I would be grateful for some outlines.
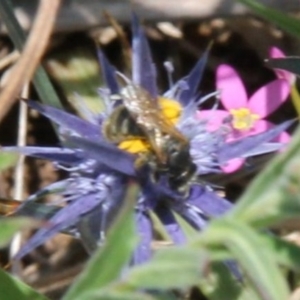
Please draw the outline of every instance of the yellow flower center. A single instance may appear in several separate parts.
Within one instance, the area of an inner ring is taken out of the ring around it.
[[[174,125],[176,124],[180,116],[182,109],[181,105],[177,101],[162,97],[159,97],[158,100],[159,105],[163,115]],[[142,152],[146,152],[149,150],[150,146],[146,139],[136,138],[135,138],[121,142],[118,146],[121,149],[128,152],[135,154]]]
[[[241,108],[239,109],[232,109],[229,111],[233,118],[232,122],[232,126],[236,129],[241,130],[248,130],[252,128],[256,120],[260,119],[259,115],[251,113],[251,111],[247,108]]]

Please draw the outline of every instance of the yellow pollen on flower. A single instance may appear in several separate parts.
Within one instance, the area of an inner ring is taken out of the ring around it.
[[[240,130],[248,130],[252,128],[256,120],[260,119],[260,116],[256,114],[251,113],[251,111],[247,108],[242,108],[238,109],[232,109],[229,111],[233,118],[232,123],[233,128]]]
[[[158,100],[159,106],[162,112],[162,113],[166,118],[169,121],[174,125],[176,125],[181,114],[182,108],[178,101],[162,97],[159,97]],[[118,145],[119,148],[130,153],[135,154],[149,151],[150,147],[149,143],[144,139],[138,138],[131,138],[122,142]]]

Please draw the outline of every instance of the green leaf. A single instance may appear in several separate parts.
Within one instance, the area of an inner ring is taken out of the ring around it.
[[[44,68],[40,66],[36,69],[35,75],[33,79],[34,86],[42,102],[47,105],[55,107],[60,109],[64,109],[56,92],[51,82],[50,81],[49,77]]]
[[[120,290],[120,291],[112,289],[106,289],[95,292],[84,294],[81,296],[80,300],[97,300],[101,299],[110,300],[175,300],[175,298],[170,296],[171,295],[158,295],[158,293],[152,296],[149,292],[149,294],[139,292],[129,291]]]
[[[172,212],[177,222],[180,226],[184,233],[186,237],[188,242],[192,243],[201,233],[194,228],[183,218],[180,215],[173,211],[174,212]],[[229,259],[232,259],[232,255],[230,254],[228,250],[223,247],[210,247],[210,257],[212,261],[220,261],[222,262]],[[226,276],[228,277],[228,271]]]
[[[34,220],[30,218],[22,217],[5,218],[0,218],[0,248],[5,247],[10,241],[13,238],[14,234],[22,229],[27,228],[32,228],[36,227],[41,224],[40,223],[39,221]]]
[[[263,227],[276,225],[285,220],[298,216],[300,212],[300,175],[299,171],[300,165],[300,128],[294,134],[293,140],[286,151],[277,155],[275,159],[255,178],[247,190],[238,202],[228,214],[230,216],[252,224],[257,227]]]
[[[258,1],[250,0],[236,0],[246,5],[263,18],[276,25],[287,32],[299,38],[300,34],[300,21],[295,18],[291,17],[286,14],[272,8],[266,6],[262,4]]]
[[[266,61],[267,65],[268,65],[273,68],[282,69],[293,73],[299,76],[300,76],[300,57],[284,57],[286,58],[281,58],[267,59]]]
[[[159,218],[155,213],[154,211],[150,210],[148,214],[152,223],[153,230],[163,241],[172,242],[172,238],[171,238],[163,224]]]
[[[233,278],[228,268],[222,263],[218,263],[212,262],[210,266],[208,274],[204,277],[201,278],[199,285],[201,291],[205,294],[208,299],[215,300],[230,300],[234,299],[239,300],[260,300],[257,295],[250,287],[245,285]]]
[[[18,155],[14,153],[2,152],[0,154],[0,171],[15,165],[18,157]]]
[[[262,244],[261,244],[260,248],[268,248],[270,252],[274,253],[276,261],[281,265],[286,267],[297,272],[300,272],[300,263],[299,259],[300,255],[300,247],[285,240],[276,236],[269,234],[270,235],[265,234],[261,236],[262,240]]]
[[[192,243],[194,239],[196,239],[201,233],[194,228],[183,218],[180,215],[173,211],[174,216],[177,222],[180,226],[184,233],[187,239],[187,241]],[[223,247],[210,247],[210,256],[212,261],[222,261],[222,262],[229,259],[232,259],[232,255],[228,252],[228,250]],[[228,277],[228,271],[225,276]]]
[[[175,288],[178,289],[185,289],[197,284],[208,264],[208,255],[206,252],[196,249],[197,250],[184,247],[170,248],[157,251],[150,262],[136,267],[129,271],[125,280],[124,279],[126,285],[132,288],[139,289],[150,289],[167,290]]]
[[[107,239],[103,246],[99,249],[89,261],[85,270],[81,273],[63,299],[68,300],[82,299],[81,295],[92,292],[96,292],[102,288],[115,280],[119,277],[124,266],[128,263],[133,252],[137,244],[137,237],[135,236],[133,215],[135,201],[138,191],[133,184],[128,190],[125,198],[123,202],[123,207],[116,221],[109,232]]]
[[[98,87],[102,85],[99,72],[99,63],[94,54],[88,47],[80,45],[82,46],[72,47],[63,52],[53,54],[48,60],[46,66],[47,69],[51,75],[57,82],[63,91],[69,101],[75,108],[80,115],[82,112],[81,101],[82,99],[89,109],[95,113],[103,110],[104,104],[97,91]],[[80,94],[79,98],[76,94]]]
[[[241,222],[234,221],[227,218],[223,218],[212,222],[199,238],[198,241],[194,241],[195,246],[199,242],[200,247],[214,245],[224,245],[232,254],[242,268],[250,283],[261,299],[275,300],[288,299],[289,292],[288,289],[287,284],[276,263],[276,254],[268,248],[262,248],[261,246],[262,242],[260,234],[256,233],[253,229]]]
[[[0,270],[0,294],[2,299],[9,300],[16,300],[14,299],[21,300],[46,300],[49,299],[40,294],[27,285],[16,278],[10,275],[1,269]]]
[[[173,211],[174,216],[177,222],[180,226],[184,233],[188,241],[191,241],[194,237],[199,235],[199,232],[194,228],[183,218],[180,215]]]

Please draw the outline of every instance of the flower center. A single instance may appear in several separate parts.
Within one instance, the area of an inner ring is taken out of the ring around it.
[[[158,97],[158,101],[162,114],[175,126],[180,116],[182,109],[181,105],[177,101],[162,97]],[[149,150],[150,146],[146,139],[137,138],[133,138],[122,142],[117,146],[121,149],[128,152],[135,154],[142,152],[146,152]]]
[[[229,111],[233,118],[232,123],[233,128],[239,130],[248,130],[252,128],[256,120],[260,119],[259,115],[251,113],[251,111],[247,108],[241,108],[239,109],[232,109]]]

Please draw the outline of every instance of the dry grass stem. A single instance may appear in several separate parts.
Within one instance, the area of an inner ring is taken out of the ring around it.
[[[0,119],[1,121],[16,99],[25,82],[29,82],[34,74],[35,71],[39,64],[48,44],[49,38],[54,26],[56,17],[61,0],[55,0],[50,1],[46,0],[41,0],[40,3],[35,21],[20,58],[14,66],[9,78],[8,83],[3,89],[0,95],[0,100],[1,104],[0,111]]]

